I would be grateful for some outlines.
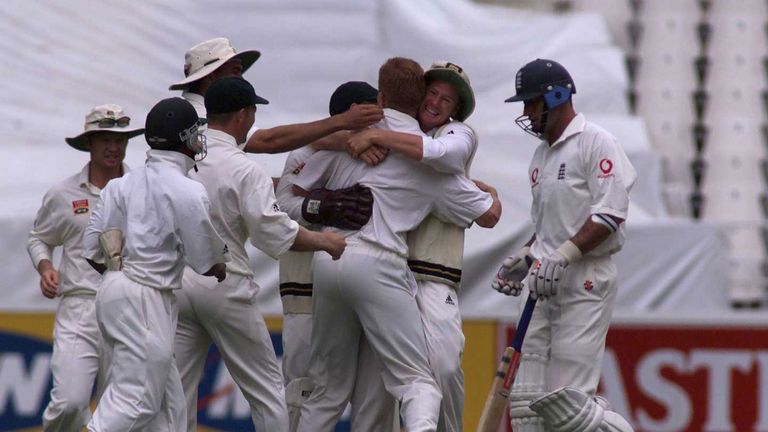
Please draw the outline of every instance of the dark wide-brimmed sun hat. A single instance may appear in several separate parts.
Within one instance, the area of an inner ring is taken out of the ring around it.
[[[453,118],[459,121],[464,121],[471,115],[475,107],[475,99],[468,75],[462,68],[454,63],[446,61],[435,61],[425,73],[425,79],[428,85],[432,80],[438,80],[448,82],[457,92],[459,99],[459,105],[457,113]]]

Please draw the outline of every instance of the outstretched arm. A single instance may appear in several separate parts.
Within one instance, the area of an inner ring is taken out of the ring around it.
[[[364,128],[379,121],[383,118],[383,110],[376,105],[366,104],[358,104],[351,107],[348,111],[320,120],[312,122],[279,126],[267,129],[259,129],[248,139],[244,151],[252,153],[280,153],[290,151],[320,139],[332,133],[342,130],[355,130]]]

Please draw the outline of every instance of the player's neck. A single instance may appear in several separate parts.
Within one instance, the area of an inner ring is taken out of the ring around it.
[[[92,162],[89,165],[89,182],[95,186],[103,189],[109,181],[115,178],[122,176],[123,172],[122,164],[116,167],[106,167],[97,165]]]
[[[576,117],[576,113],[572,110],[564,110],[562,116],[558,118],[555,124],[550,132],[547,137],[547,141],[551,147],[553,143],[556,143],[570,123]]]

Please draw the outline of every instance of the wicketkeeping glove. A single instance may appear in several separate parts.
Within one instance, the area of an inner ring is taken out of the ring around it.
[[[557,294],[559,287],[565,277],[567,266],[571,263],[580,259],[582,255],[580,249],[572,242],[568,240],[555,251],[549,255],[539,260],[532,266],[526,283],[529,290],[534,297],[546,299]]]
[[[322,188],[311,190],[302,203],[302,216],[307,222],[349,230],[358,230],[368,223],[372,212],[373,196],[369,188],[359,184],[347,188],[335,190]]]
[[[526,246],[515,254],[505,259],[492,282],[492,288],[501,293],[506,295],[519,296],[522,290],[524,280],[528,274],[528,271],[534,260],[530,253],[530,247]]]

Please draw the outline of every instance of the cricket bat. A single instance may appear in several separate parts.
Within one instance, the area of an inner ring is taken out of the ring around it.
[[[537,300],[529,295],[518,323],[512,345],[506,348],[503,355],[490,389],[476,432],[497,432],[502,417],[507,405],[507,399],[519,366],[523,341]]]

